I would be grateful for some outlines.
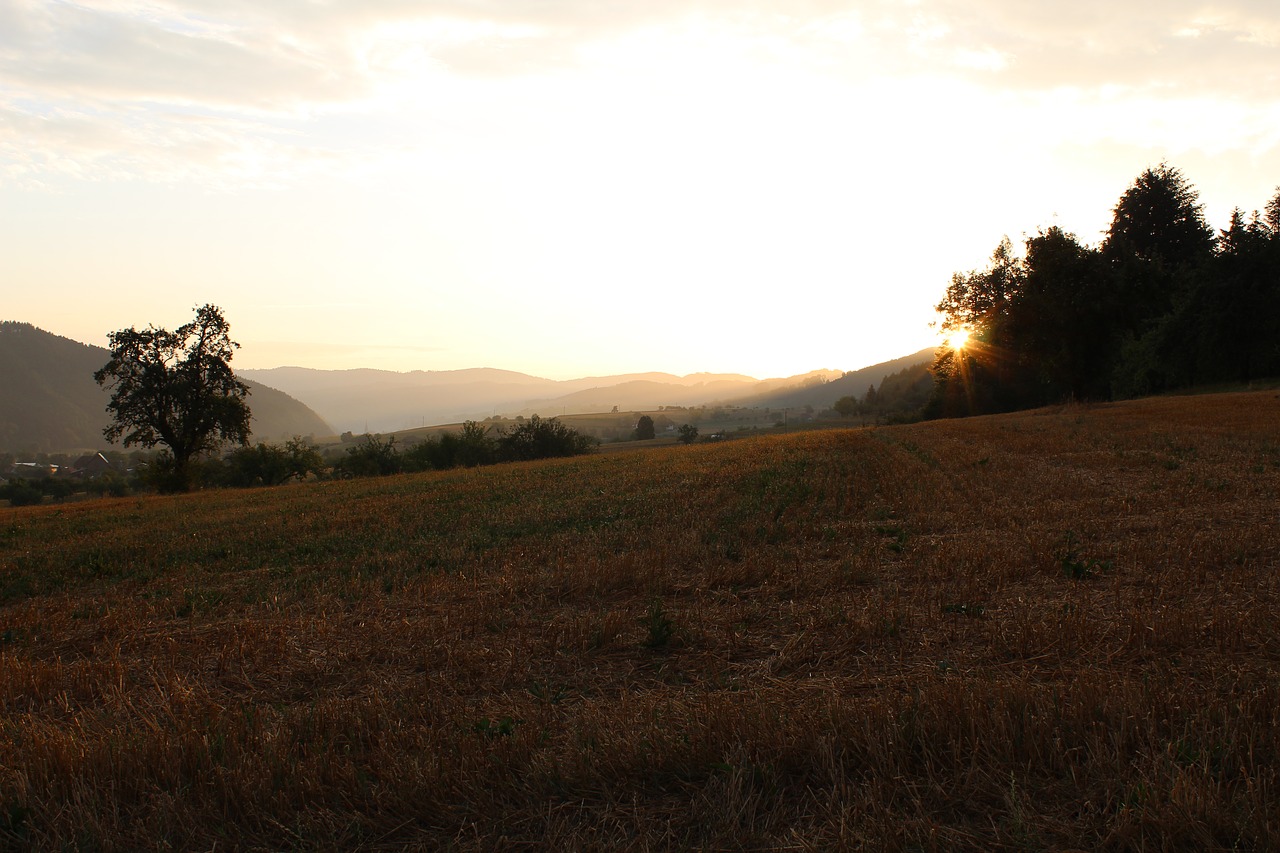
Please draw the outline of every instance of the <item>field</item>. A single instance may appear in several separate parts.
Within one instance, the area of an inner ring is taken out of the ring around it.
[[[0,849],[234,849],[1157,850],[1280,849],[1280,398],[1271,391],[1164,399],[876,429],[809,432],[468,471],[0,511]]]

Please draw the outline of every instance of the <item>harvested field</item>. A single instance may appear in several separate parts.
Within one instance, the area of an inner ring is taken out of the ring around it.
[[[787,435],[455,472],[0,511],[0,847],[11,849],[273,849],[1116,850],[1263,850],[1280,848],[1280,401],[1274,391],[1069,407],[960,421]]]

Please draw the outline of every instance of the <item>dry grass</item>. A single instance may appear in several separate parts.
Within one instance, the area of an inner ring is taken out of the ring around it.
[[[1146,401],[902,427],[762,437],[716,445],[389,479],[13,510],[0,514],[0,847],[19,849],[312,849],[1099,850],[1274,849],[1280,845],[1280,398],[1272,392]]]

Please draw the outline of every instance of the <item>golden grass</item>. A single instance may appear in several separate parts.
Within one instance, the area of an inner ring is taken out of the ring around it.
[[[20,509],[0,513],[0,846],[16,849],[527,849],[1262,850],[1280,847],[1280,398],[1269,392],[1155,400],[870,430],[814,432],[636,453],[384,479]]]

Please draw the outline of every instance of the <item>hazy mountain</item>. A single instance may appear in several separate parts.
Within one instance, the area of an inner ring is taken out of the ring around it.
[[[321,370],[293,367],[282,367],[266,370],[246,370],[241,375],[272,385],[306,402],[339,431],[382,432],[486,416],[510,408],[520,408],[526,400],[546,394],[555,382],[508,371],[485,368],[454,371],[415,371],[405,373],[373,369]]]
[[[827,381],[816,378],[787,387],[750,394],[730,401],[737,405],[777,408],[799,408],[810,406],[819,411],[829,408],[839,399],[846,396],[861,398],[872,385],[879,387],[887,376],[924,363],[932,363],[936,353],[936,348],[928,348],[912,354],[845,373]]]
[[[559,397],[530,401],[520,413],[528,414],[534,411],[545,414],[609,411],[615,405],[622,411],[654,410],[660,406],[695,406],[729,402],[747,394],[760,397],[800,387],[808,383],[822,383],[842,375],[839,371],[820,370],[798,376],[761,380],[739,375],[695,374],[684,377],[667,376],[663,379],[626,379],[616,384],[600,384],[584,390],[572,392]]]
[[[107,447],[101,431],[110,422],[106,409],[109,393],[95,383],[91,375],[109,361],[109,351],[48,333],[27,323],[0,322],[0,450],[19,452],[58,452]],[[334,431],[311,409],[283,392],[248,379],[254,440],[277,440],[295,435],[331,435]]]
[[[699,405],[799,384],[809,379],[840,377],[839,371],[820,371],[784,379],[758,380],[745,375],[697,373],[682,377],[664,373],[642,373],[558,381],[489,368],[448,371],[318,370],[290,367],[245,371],[241,375],[265,382],[305,401],[340,431],[389,432],[414,427],[488,417],[494,414],[512,415],[538,413],[544,416],[609,411],[615,406],[622,410],[651,410],[661,406]]]

